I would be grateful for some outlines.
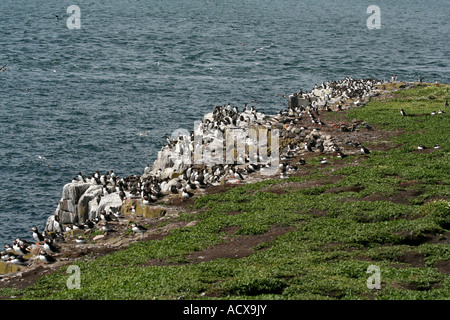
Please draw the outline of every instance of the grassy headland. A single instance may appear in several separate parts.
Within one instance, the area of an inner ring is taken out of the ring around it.
[[[125,249],[88,261],[75,261],[81,272],[81,289],[67,289],[66,282],[69,276],[64,266],[52,274],[42,276],[34,285],[24,288],[7,288],[0,290],[0,296],[21,299],[388,299],[447,299],[450,288],[449,266],[450,214],[450,109],[444,109],[445,98],[450,97],[450,85],[417,84],[414,88],[395,92],[372,99],[366,106],[339,113],[348,121],[359,119],[371,125],[375,130],[392,131],[390,137],[365,145],[373,151],[367,156],[357,155],[339,159],[330,157],[327,165],[321,165],[318,157],[309,160],[304,168],[288,179],[274,179],[237,186],[198,198],[176,220],[194,222],[189,226],[175,229],[159,240],[137,241]],[[371,264],[380,267],[381,289],[368,289],[367,280],[370,275],[367,270]],[[430,115],[441,108],[446,113]],[[424,145],[428,149],[418,150],[417,145]],[[402,107],[408,116],[399,115]],[[438,143],[440,148],[432,148]]]

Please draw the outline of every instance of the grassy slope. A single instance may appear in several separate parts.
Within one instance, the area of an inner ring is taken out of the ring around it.
[[[435,299],[449,299],[450,277],[436,269],[437,263],[450,259],[449,244],[426,241],[425,236],[449,237],[450,207],[449,110],[444,114],[432,117],[429,112],[444,108],[444,98],[450,96],[450,86],[423,86],[399,92],[387,102],[373,100],[366,107],[348,112],[348,119],[361,119],[383,129],[404,128],[404,134],[393,138],[392,143],[399,146],[386,151],[376,151],[366,158],[359,156],[345,158],[345,166],[332,171],[334,159],[329,167],[316,166],[311,175],[283,180],[272,180],[240,186],[223,193],[209,195],[197,199],[194,210],[201,213],[184,213],[179,219],[200,221],[194,227],[175,229],[170,235],[159,241],[137,242],[128,249],[87,262],[77,262],[81,269],[81,290],[70,290],[65,287],[68,276],[64,267],[54,274],[42,277],[35,285],[24,290],[6,289],[0,291],[0,296],[14,295],[23,299],[189,299]],[[187,254],[221,243],[227,234],[224,230],[233,226],[236,231],[230,236],[235,237],[265,233],[273,226],[291,227],[292,230],[268,243],[258,244],[253,255],[238,259],[221,258],[202,263],[185,263]],[[308,188],[285,188],[283,193],[269,192],[278,185],[316,180],[325,177],[336,178],[330,183]],[[367,267],[376,264],[381,270],[382,290],[368,290],[366,283],[368,276]],[[398,193],[413,190],[419,191],[404,204],[387,201],[365,201],[366,196],[388,197]],[[432,146],[439,142],[442,148],[429,153],[415,152],[417,144]],[[146,265],[149,259],[161,259],[171,264],[162,266]],[[334,189],[358,186],[358,192],[326,192]],[[423,257],[423,263],[418,265],[409,264],[407,257]],[[408,114],[417,116],[401,117],[398,111],[403,107]],[[358,157],[360,165],[351,165]],[[228,212],[240,212],[233,215]]]

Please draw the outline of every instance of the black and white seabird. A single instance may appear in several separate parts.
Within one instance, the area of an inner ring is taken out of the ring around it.
[[[83,236],[79,236],[75,241],[77,242],[75,243],[85,243],[86,241],[84,237]]]
[[[406,116],[406,114],[403,108],[400,110],[400,112],[402,116]]]
[[[182,197],[185,198],[191,198],[194,194],[190,192],[187,191],[186,188],[184,188],[182,193]]]
[[[56,262],[56,259],[49,254],[44,250],[40,250],[39,256],[41,263],[46,264],[50,264]]]
[[[101,230],[105,232],[109,232],[114,231],[113,227],[109,224],[103,221],[104,222],[102,222],[98,224],[101,228]]]
[[[365,155],[366,154],[370,154],[369,148],[368,150],[366,147],[365,147],[361,145],[360,149],[360,153]]]
[[[18,265],[27,266],[29,261],[21,256],[15,255],[10,255],[8,261],[9,262],[13,264]]]
[[[78,174],[78,180],[81,182],[85,183],[86,181],[86,180],[80,171]]]
[[[140,225],[133,223],[130,227],[132,228],[133,232],[142,234],[145,233],[148,229]]]
[[[32,234],[34,241],[35,239],[36,243],[39,243],[44,241],[44,236],[40,233],[36,227],[33,227],[29,230],[34,232]]]
[[[47,252],[54,253],[58,253],[60,252],[60,248],[53,244],[49,239],[45,239],[44,244],[44,250]]]

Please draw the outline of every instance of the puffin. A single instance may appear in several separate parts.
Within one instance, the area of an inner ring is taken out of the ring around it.
[[[141,234],[145,233],[148,229],[140,225],[133,223],[130,227],[132,228],[133,232],[137,233],[141,233]]]
[[[28,264],[28,259],[26,259],[21,256],[11,255],[8,260],[9,260],[10,263],[18,265],[27,266]]]
[[[369,149],[365,148],[367,147],[361,146],[360,150],[361,154],[370,154],[370,153]]]
[[[79,236],[75,241],[77,242],[75,243],[85,243],[86,242],[84,237],[83,236]]]
[[[41,242],[43,242],[45,238],[44,237],[38,230],[36,227],[33,227],[29,230],[33,232],[32,234],[33,238],[36,242],[38,245]]]
[[[40,250],[39,256],[41,263],[46,264],[50,264],[56,262],[56,259],[50,255],[44,250]]]
[[[60,249],[51,242],[50,239],[45,239],[44,242],[44,250],[49,252],[52,253],[59,253],[60,251]]]
[[[191,198],[194,194],[190,192],[187,191],[186,188],[184,188],[182,193],[182,197],[185,198]]]

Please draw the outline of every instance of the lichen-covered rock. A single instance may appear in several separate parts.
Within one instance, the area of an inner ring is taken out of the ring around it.
[[[142,216],[146,218],[156,218],[161,217],[165,215],[167,210],[163,207],[154,205],[149,205],[145,204],[139,199],[128,199],[123,202],[121,209],[121,213],[127,216]],[[132,212],[131,206],[135,205],[135,212]]]

